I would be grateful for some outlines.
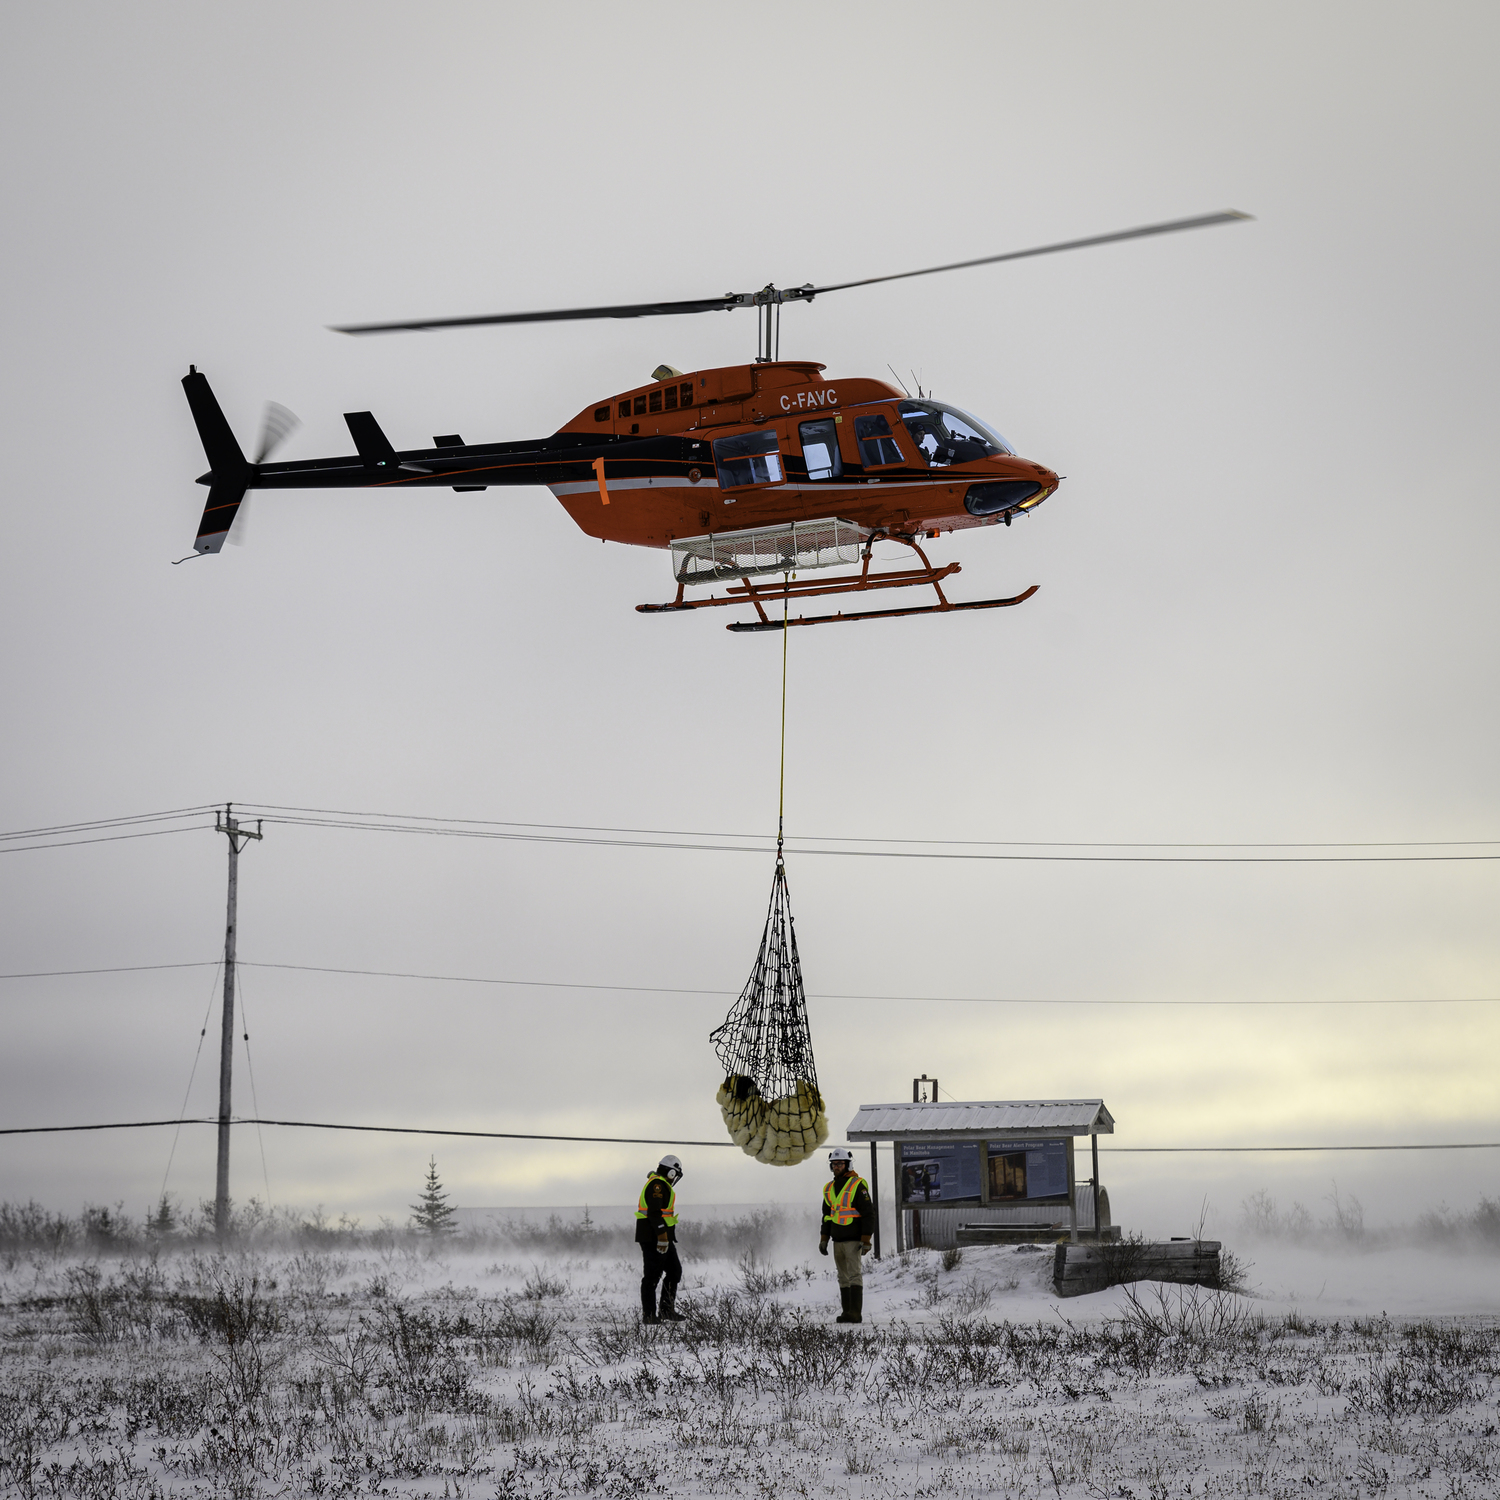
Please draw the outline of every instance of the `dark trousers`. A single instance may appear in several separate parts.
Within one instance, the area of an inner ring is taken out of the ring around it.
[[[665,1277],[662,1295],[662,1307],[670,1311],[675,1305],[676,1288],[682,1277],[682,1269],[675,1242],[670,1244],[665,1255],[659,1253],[654,1242],[641,1245],[643,1256],[643,1274],[641,1284],[642,1307],[645,1312],[656,1315],[656,1283]]]

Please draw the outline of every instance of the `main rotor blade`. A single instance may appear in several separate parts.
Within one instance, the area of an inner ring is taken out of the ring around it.
[[[415,331],[474,326],[687,314],[727,309],[743,304],[733,293],[721,297],[673,301],[664,301],[585,308],[370,324],[334,326],[331,330],[349,334],[364,334],[398,331]]]
[[[1253,219],[1253,215],[1231,210],[1196,217],[1148,225],[1121,231],[911,271],[816,287],[811,291],[814,296],[837,290],[1038,256],[1110,243],[1159,235],[1219,224]]]
[[[419,331],[477,326],[689,314],[762,305],[767,294],[730,294],[721,297],[425,320],[333,326],[332,331],[355,335],[400,331]],[[1136,228],[916,270],[815,287],[807,286],[778,292],[767,287],[771,301],[809,301],[819,295],[833,291],[990,264],[1249,219],[1254,216],[1232,210]]]

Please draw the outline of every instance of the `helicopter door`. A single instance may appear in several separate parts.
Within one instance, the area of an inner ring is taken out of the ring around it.
[[[863,466],[866,470],[903,464],[905,460],[894,436],[887,416],[880,413],[855,417],[855,434]]]
[[[809,481],[817,481],[839,478],[843,470],[838,444],[837,429],[833,418],[800,423],[799,433]]]
[[[780,484],[784,482],[784,471],[779,449],[778,433],[773,427],[761,430],[718,439],[712,445],[720,490],[740,490]]]

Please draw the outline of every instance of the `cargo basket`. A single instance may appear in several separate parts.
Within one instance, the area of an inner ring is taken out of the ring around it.
[[[674,540],[670,545],[676,582],[686,585],[765,574],[846,565],[857,562],[867,533],[863,528],[842,519],[824,519],[779,526]]]

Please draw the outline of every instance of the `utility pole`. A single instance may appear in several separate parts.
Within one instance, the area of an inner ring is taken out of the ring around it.
[[[215,1206],[215,1233],[221,1244],[226,1240],[229,1228],[229,1173],[232,1063],[234,1024],[234,997],[237,919],[237,882],[239,853],[246,840],[263,838],[260,819],[253,833],[232,816],[232,804],[226,804],[223,814],[216,814],[216,830],[225,834],[229,843],[228,888],[223,992]]]

